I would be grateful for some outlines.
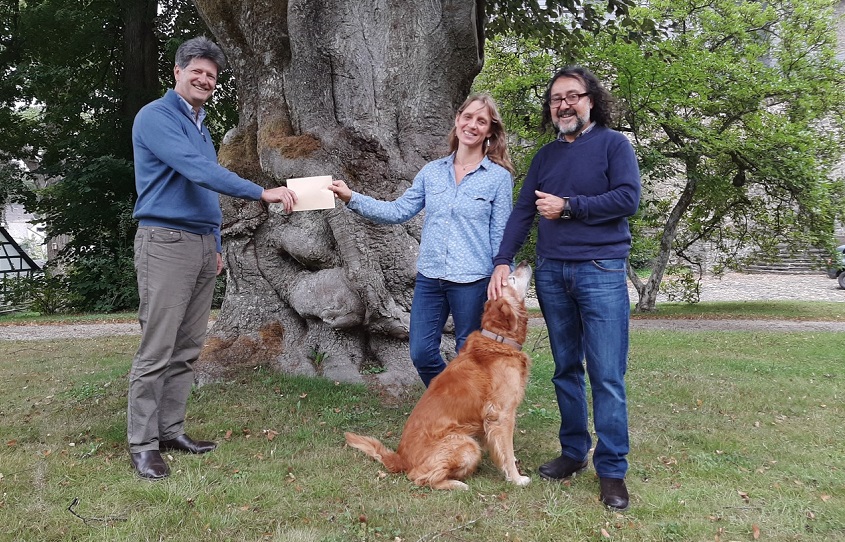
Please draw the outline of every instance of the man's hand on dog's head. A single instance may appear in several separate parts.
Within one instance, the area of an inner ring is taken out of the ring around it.
[[[495,300],[501,297],[503,289],[508,283],[508,278],[510,274],[510,266],[502,264],[495,267],[495,268],[488,285],[488,299]]]

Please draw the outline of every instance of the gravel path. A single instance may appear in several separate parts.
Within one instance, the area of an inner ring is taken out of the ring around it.
[[[840,289],[836,280],[830,279],[825,274],[758,274],[726,273],[721,278],[706,277],[702,280],[700,301],[786,301],[790,300],[811,301],[845,302],[845,290]],[[631,321],[631,329],[657,329],[697,331],[718,330],[763,330],[845,332],[845,322],[813,321],[729,320],[711,320],[636,318]],[[629,296],[633,304],[638,300],[637,294],[629,282]],[[666,295],[658,294],[658,303],[667,301]],[[530,305],[537,306],[536,300],[531,300]]]
[[[837,282],[821,274],[770,275],[730,273],[719,279],[708,277],[702,281],[701,301],[794,300],[845,302],[845,290],[839,289]],[[748,320],[691,320],[669,319],[632,319],[632,329],[707,330],[767,330],[845,332],[845,323],[838,322]],[[125,323],[85,323],[54,325],[28,325],[0,324],[0,340],[45,340],[59,338],[84,338],[113,335],[137,335],[140,331],[138,322]],[[628,288],[633,303],[638,298],[633,288]],[[529,306],[537,307],[536,299],[528,299]],[[659,296],[658,301],[666,301],[665,296]],[[542,319],[535,319],[538,326],[542,323]]]

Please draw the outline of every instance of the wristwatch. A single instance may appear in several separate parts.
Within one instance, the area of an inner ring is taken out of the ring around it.
[[[571,208],[569,202],[568,196],[563,198],[564,203],[564,207],[560,215],[561,219],[567,220],[572,218]]]

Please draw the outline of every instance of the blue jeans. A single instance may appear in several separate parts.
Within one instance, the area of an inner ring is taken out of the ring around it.
[[[553,381],[561,417],[559,437],[563,455],[580,462],[587,457],[592,443],[588,426],[588,407],[585,382],[585,364],[592,391],[594,424],[598,441],[593,456],[593,462],[598,476],[609,478],[624,478],[628,468],[627,457],[629,446],[625,376],[628,355],[630,306],[626,282],[625,259],[615,259],[584,261],[566,261],[538,258],[534,278],[539,303],[547,326],[555,367]]]
[[[411,359],[421,379],[427,388],[433,378],[441,373],[446,366],[440,351],[443,328],[451,311],[454,322],[457,353],[471,332],[480,329],[482,311],[487,298],[487,290],[488,278],[469,283],[460,283],[428,278],[418,273],[416,277],[416,281],[411,310],[409,337]]]

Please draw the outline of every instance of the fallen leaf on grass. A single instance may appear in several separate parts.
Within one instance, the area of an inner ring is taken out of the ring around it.
[[[828,502],[831,498],[831,496],[829,495],[824,494],[820,497],[823,502]]]
[[[750,499],[747,493],[742,491],[737,491],[740,497],[747,503],[751,502],[750,501]]]
[[[233,431],[231,430],[227,430],[224,436],[224,440],[229,441],[231,439]]]
[[[268,441],[272,441],[279,433],[278,432],[271,429],[265,429],[261,431],[265,434],[265,435]]]
[[[760,529],[758,525],[753,523],[752,528],[752,536],[754,540],[758,540],[760,537]]]
[[[611,536],[606,529],[602,528],[601,531],[601,536],[604,538],[611,538]]]

